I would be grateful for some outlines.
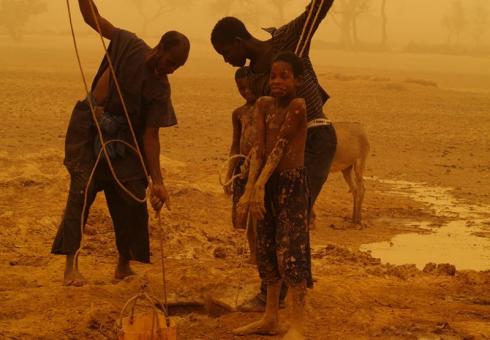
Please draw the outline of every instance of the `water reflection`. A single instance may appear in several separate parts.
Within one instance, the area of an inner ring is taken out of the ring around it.
[[[403,181],[377,180],[382,183],[388,184],[392,187],[391,194],[407,196],[417,201],[427,204],[434,212],[435,216],[451,218],[452,221],[440,227],[434,227],[428,222],[415,223],[410,221],[410,225],[418,224],[418,226],[431,232],[426,234],[410,233],[395,236],[391,241],[363,245],[360,249],[364,251],[371,251],[373,256],[380,258],[385,263],[398,264],[405,264],[414,263],[421,270],[428,262],[441,263],[452,263],[457,269],[490,270],[490,238],[478,236],[478,234],[489,232],[490,218],[489,219],[490,208],[461,202],[450,194],[450,189],[435,187],[430,187],[423,183],[415,183]]]

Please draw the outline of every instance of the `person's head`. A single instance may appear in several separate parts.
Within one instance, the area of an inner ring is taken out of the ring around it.
[[[176,31],[169,31],[164,34],[156,47],[152,49],[148,56],[147,61],[148,67],[154,70],[160,76],[171,74],[186,63],[190,49],[190,43],[188,38],[184,35]]]
[[[249,81],[248,77],[249,73],[249,67],[243,66],[245,67],[242,67],[238,68],[235,74],[235,79],[239,93],[248,103],[252,103],[256,101],[256,97],[255,96],[252,92],[249,86]]]
[[[303,82],[304,65],[300,57],[289,51],[284,51],[275,56],[272,62],[269,80],[269,84],[271,96],[276,97],[295,96],[298,88]]]
[[[218,21],[213,29],[211,35],[211,41],[213,46],[218,53],[223,56],[225,62],[230,64],[235,67],[240,67],[245,65],[247,58],[247,51],[243,42],[253,37],[246,28],[243,22],[234,17],[225,17]]]

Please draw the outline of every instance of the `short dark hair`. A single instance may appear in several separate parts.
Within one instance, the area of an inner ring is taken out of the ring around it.
[[[175,31],[168,31],[161,37],[160,41],[156,47],[150,50],[150,51],[146,57],[146,63],[148,67],[152,70],[156,68],[157,63],[160,56],[164,51],[167,51],[182,44],[186,44],[189,49],[190,43],[188,38],[183,34],[179,32]]]
[[[168,31],[162,36],[158,45],[158,47],[163,49],[167,51],[172,48],[179,45],[188,38],[186,37],[182,33],[175,31]]]
[[[304,65],[302,59],[294,53],[290,51],[280,51],[274,58],[272,62],[272,63],[280,61],[290,64],[293,70],[293,73],[295,77],[299,77],[303,76],[304,72]]]
[[[235,73],[235,80],[236,80],[248,77],[250,70],[248,66],[244,66],[239,68],[238,68],[236,72]]]
[[[217,44],[226,45],[230,44],[237,38],[248,39],[252,37],[252,36],[248,31],[242,21],[234,17],[224,17],[216,23],[212,31],[211,36],[211,42],[215,48]]]

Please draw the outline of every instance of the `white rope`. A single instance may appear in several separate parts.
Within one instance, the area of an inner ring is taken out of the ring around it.
[[[295,54],[302,58],[308,44],[311,40],[313,33],[315,27],[319,17],[321,10],[320,10],[323,6],[325,0],[312,0],[307,18],[301,34],[300,38],[296,47]],[[313,9],[315,8],[318,1],[322,1],[320,3],[319,9],[310,25],[310,21],[312,17],[313,13]],[[308,33],[305,40],[304,38],[306,31],[309,27]]]
[[[224,182],[222,177],[222,173],[232,160],[237,159],[245,159],[245,162],[250,160],[250,155],[247,156],[242,154],[237,154],[230,157],[229,158],[229,159],[224,162],[223,163],[218,173],[220,186],[221,185],[225,187],[228,186],[234,182],[237,178],[242,178],[246,176],[246,172],[241,172],[232,176],[228,181]]]
[[[87,100],[97,131],[101,144],[101,149],[98,155],[95,163],[90,175],[84,191],[84,202],[81,214],[81,219],[80,228],[81,236],[80,245],[75,254],[74,259],[74,265],[78,267],[78,260],[79,254],[83,246],[84,238],[85,212],[87,208],[88,200],[88,192],[94,176],[97,167],[103,153],[107,161],[112,175],[116,182],[131,198],[140,203],[146,203],[146,195],[142,199],[134,195],[131,191],[127,189],[117,176],[111,162],[107,149],[107,145],[117,142],[122,143],[139,155],[142,161],[142,157],[134,133],[121,93],[119,93],[129,126],[133,134],[133,139],[135,143],[136,147],[122,140],[114,140],[104,141],[104,139],[101,128],[97,119],[94,106],[91,99]],[[70,25],[75,51],[87,97],[89,99],[90,99],[90,92],[81,61],[77,42],[74,30],[70,4],[70,0],[66,0],[67,7]],[[92,11],[93,16],[97,23],[97,27],[99,31],[99,35],[103,38],[101,32],[100,25],[96,16],[95,10],[91,1],[89,1]],[[112,63],[104,42],[104,47],[109,64],[112,65]],[[149,182],[149,177],[143,160],[142,165],[147,179]],[[115,83],[117,84],[116,76],[113,68],[111,66],[111,70]]]
[[[78,256],[83,246],[84,236],[85,212],[87,208],[88,200],[88,192],[97,168],[103,154],[106,159],[112,175],[117,184],[132,198],[139,203],[145,203],[147,198],[146,193],[144,198],[139,198],[130,191],[124,185],[119,179],[113,167],[112,162],[108,154],[107,146],[112,143],[121,143],[129,148],[137,154],[145,174],[146,178],[151,187],[150,177],[147,170],[129,115],[110,56],[107,49],[101,30],[100,24],[93,3],[89,0],[90,6],[105,53],[108,63],[128,124],[134,144],[132,145],[125,141],[117,139],[105,141],[102,132],[101,128],[97,119],[94,106],[91,100],[87,100],[88,102],[101,144],[101,150],[100,150],[95,163],[88,180],[84,193],[84,202],[82,210],[80,228],[81,236],[80,245],[75,254],[74,263],[78,269]],[[156,212],[160,229],[160,239],[163,285],[163,307],[168,327],[170,324],[168,317],[166,280],[165,275],[164,251],[163,246],[164,232],[160,217],[160,212]],[[70,4],[70,0],[66,0],[67,7],[71,31],[77,59],[88,99],[90,99],[90,92],[81,61],[76,38],[74,30]],[[150,299],[149,295],[145,294],[145,298]],[[131,300],[130,299],[123,310],[124,310]]]

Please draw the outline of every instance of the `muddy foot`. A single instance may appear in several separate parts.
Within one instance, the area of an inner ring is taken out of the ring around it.
[[[114,279],[122,280],[130,276],[135,276],[136,274],[130,267],[129,265],[117,265],[114,276],[116,278]]]
[[[233,334],[241,336],[246,335],[254,334],[265,335],[277,335],[277,330],[278,324],[277,320],[268,320],[262,319],[262,320],[255,322],[243,327],[233,330]]]
[[[241,312],[264,312],[265,310],[265,302],[260,299],[257,296],[243,303],[237,307],[237,310]]]
[[[283,338],[283,340],[304,340],[305,338],[302,334],[295,329],[293,328],[291,328],[286,334]]]
[[[63,283],[64,286],[66,286],[81,287],[87,283],[87,282],[83,275],[82,275],[77,271],[72,271],[70,272],[65,272]]]
[[[255,296],[255,297],[251,299],[246,301],[237,307],[237,311],[242,312],[265,312],[265,302],[262,300],[257,296]],[[279,308],[282,309],[286,308],[285,302],[286,301],[282,300],[279,303]]]

